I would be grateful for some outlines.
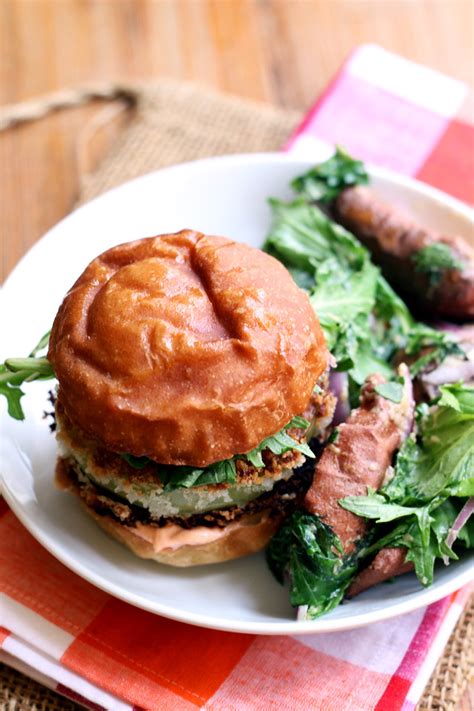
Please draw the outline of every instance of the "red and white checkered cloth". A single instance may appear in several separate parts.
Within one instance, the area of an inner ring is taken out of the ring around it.
[[[363,45],[354,51],[326,90],[315,104],[288,143],[285,149],[308,159],[321,141],[342,145],[353,155],[368,162],[414,177],[469,203],[474,203],[474,96],[465,84],[425,67],[413,63],[374,45]]]
[[[149,709],[183,711],[199,708],[211,710],[314,709],[318,711],[408,711],[414,708],[470,593],[467,588],[428,607],[398,618],[353,631],[311,636],[265,637],[201,629],[153,615],[121,602],[90,585],[60,564],[27,533],[4,502],[0,501],[0,646],[0,659],[48,686],[92,709]],[[375,45],[357,48],[285,148],[308,158],[319,141],[342,144],[357,157],[417,177],[466,201],[474,202],[474,129],[466,117],[468,94],[466,85],[388,53]]]

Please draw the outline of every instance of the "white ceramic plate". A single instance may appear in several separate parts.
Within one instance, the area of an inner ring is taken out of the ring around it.
[[[57,558],[81,576],[114,596],[155,613],[202,626],[241,632],[269,634],[315,633],[356,627],[398,615],[434,601],[464,585],[472,576],[472,567],[467,559],[437,570],[433,587],[423,590],[413,575],[404,576],[391,585],[380,585],[315,622],[297,622],[286,592],[272,577],[261,554],[225,564],[180,570],[141,560],[107,537],[83,511],[75,498],[54,488],[55,443],[42,416],[50,383],[36,383],[30,386],[23,401],[27,419],[21,423],[7,417],[4,398],[0,405],[2,412],[2,458],[3,492],[8,503],[33,536]],[[174,167],[138,178],[96,199],[59,223],[23,258],[3,287],[2,362],[5,357],[26,354],[51,324],[64,294],[91,259],[110,246],[133,239],[190,227],[211,234],[220,234],[260,247],[269,226],[268,196],[290,198],[289,181],[314,164],[277,153],[216,158]],[[471,236],[470,211],[457,201],[414,181],[374,169],[372,173],[374,186],[395,203],[405,205],[425,223],[450,232]]]

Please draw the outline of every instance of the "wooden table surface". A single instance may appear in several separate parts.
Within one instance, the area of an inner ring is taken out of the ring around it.
[[[472,43],[473,4],[471,0],[0,0],[0,104],[17,102],[60,88],[76,86],[91,80],[167,77],[194,80],[236,94],[302,110],[307,109],[355,45],[371,41],[473,84]],[[76,148],[83,126],[101,109],[96,105],[72,110],[0,133],[0,221],[2,236],[2,279],[8,274],[20,257],[44,232],[72,209],[78,190]],[[101,152],[110,147],[118,127],[101,143]]]

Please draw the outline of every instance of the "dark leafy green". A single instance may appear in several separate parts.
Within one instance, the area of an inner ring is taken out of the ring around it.
[[[391,401],[395,403],[400,403],[402,399],[403,395],[403,384],[396,382],[386,382],[378,385],[374,388],[376,392],[384,398]]]
[[[339,503],[344,508],[361,517],[372,519],[377,523],[386,523],[401,518],[414,515],[424,517],[425,515],[423,508],[403,506],[399,504],[393,503],[382,494],[373,491],[365,496],[357,496],[342,498]]]
[[[448,355],[452,355],[463,356],[464,354],[462,350],[456,342],[445,333],[434,329],[422,323],[414,323],[407,334],[403,350],[411,358],[419,354],[418,358],[414,359],[410,366],[410,372],[412,377],[416,377],[425,370],[428,366],[433,367],[443,362]]]
[[[337,147],[335,153],[330,159],[316,166],[303,175],[295,179],[291,184],[294,190],[308,200],[325,203],[329,203],[339,195],[345,188],[360,184],[367,184],[369,180],[365,167],[362,161],[354,159],[341,147]]]
[[[300,198],[287,203],[271,197],[269,201],[273,215],[273,224],[264,246],[265,251],[273,251],[286,265],[306,271],[314,277],[316,269],[329,257],[336,257],[340,268],[357,270],[363,266],[367,259],[368,253],[364,246],[349,232],[331,220],[317,207]]]
[[[432,522],[431,527],[437,541],[439,549],[438,558],[443,556],[447,559],[458,559],[457,555],[447,544],[447,539],[449,532],[455,521],[462,506],[462,500],[452,497],[446,500],[431,513]],[[470,531],[474,531],[474,521],[470,520],[461,530],[457,538],[457,543],[463,542],[468,547],[474,547],[474,539],[470,538]]]
[[[454,384],[441,387],[441,397],[438,403],[430,408],[421,405],[417,410],[418,436],[409,438],[402,447],[397,458],[395,475],[382,491],[390,500],[406,505],[415,505],[426,504],[439,497],[445,499],[451,496],[474,496],[474,388],[458,384]]]
[[[8,414],[15,419],[19,420],[23,420],[25,416],[23,410],[21,403],[21,399],[24,395],[24,393],[19,386],[23,383],[24,379],[23,374],[14,374],[6,368],[5,364],[0,365],[0,394],[6,396],[7,402]]]
[[[168,466],[160,464],[146,457],[137,457],[127,454],[121,456],[132,466],[136,469],[140,470],[148,466],[155,468],[161,482],[163,483],[165,491],[169,491],[179,488],[186,488],[223,483],[231,483],[236,481],[236,467],[234,459],[229,459],[218,462],[203,468],[184,466]]]
[[[393,479],[379,492],[369,491],[366,497],[348,497],[339,503],[347,509],[374,522],[367,536],[352,557],[344,556],[337,536],[316,517],[300,510],[291,517],[270,544],[267,557],[271,568],[280,581],[289,574],[292,605],[307,607],[307,617],[315,617],[337,605],[358,569],[382,548],[392,546],[404,548],[423,586],[431,583],[436,559],[454,559],[458,556],[447,543],[447,536],[467,496],[472,495],[472,449],[474,445],[472,392],[459,385],[442,387],[439,402],[432,407],[422,406],[417,413],[418,433],[407,440],[398,454]],[[412,378],[437,365],[450,354],[464,355],[458,345],[447,335],[414,320],[408,308],[372,263],[368,250],[350,233],[330,220],[317,204],[330,203],[348,184],[368,182],[363,166],[339,151],[332,159],[292,182],[299,198],[287,203],[272,199],[273,223],[264,248],[287,266],[298,284],[308,292],[339,370],[347,370],[349,374],[349,394],[352,407],[357,405],[361,385],[369,374],[378,372],[389,381],[377,387],[378,394],[395,402],[401,402],[401,384],[396,380],[396,368],[401,359],[408,359]],[[424,270],[431,261],[434,271],[456,266],[438,251],[435,255],[426,251],[419,254],[419,267]],[[460,531],[456,545],[472,545],[472,522]]]
[[[289,575],[290,587],[290,598],[292,606],[308,606],[306,617],[312,619],[338,606],[357,570],[356,556],[346,557],[342,556],[342,545],[337,535],[316,516],[302,511],[296,511],[284,524],[272,540],[267,550],[267,560],[270,568],[277,579],[282,583]]]
[[[232,483],[236,481],[236,465],[234,459],[227,459],[204,468],[182,467],[159,467],[159,474],[160,479],[164,485],[164,491],[170,491],[179,488],[186,488],[223,483]]]
[[[328,346],[338,363],[338,369],[347,370],[354,367],[358,359],[358,353],[370,330],[369,317],[374,306],[376,283],[378,274],[376,268],[367,262],[358,271],[347,271],[346,275],[341,274],[329,258],[318,270],[317,281],[310,297],[311,303],[318,315]]]
[[[364,341],[358,343],[357,356],[350,370],[350,375],[349,384],[351,397],[350,399],[352,407],[357,407],[359,402],[360,388],[361,384],[365,381],[368,376],[374,373],[378,373],[389,379],[394,377],[394,369],[389,360],[386,360],[376,354],[374,347],[375,337],[372,343]]]
[[[430,510],[430,506],[414,507],[409,507],[391,503],[385,496],[373,492],[366,496],[347,497],[339,501],[340,505],[355,514],[364,518],[373,519],[376,524],[384,524],[395,521],[403,521],[389,535],[378,541],[369,548],[366,554],[375,552],[386,546],[407,548],[407,559],[412,561],[415,566],[415,571],[423,585],[431,584],[432,580],[434,563],[438,551],[435,544],[435,540],[432,536]],[[377,537],[377,527],[371,533]]]
[[[51,332],[51,329],[44,334],[37,344],[30,353],[28,357],[36,357],[38,353],[48,348],[49,341]]]
[[[329,219],[318,207],[300,198],[288,203],[272,199],[273,223],[263,248],[284,263],[300,286],[309,292],[311,302],[320,320],[329,348],[336,359],[338,370],[349,370],[351,378],[360,386],[369,373],[377,371],[390,378],[393,374],[397,354],[404,353],[412,360],[411,372],[416,375],[429,364],[433,366],[441,361],[450,353],[462,353],[458,345],[446,334],[414,321],[407,307],[386,281],[372,262],[368,250],[349,232]]]
[[[455,341],[446,333],[414,320],[407,306],[392,288],[381,274],[379,274],[376,293],[375,304],[372,316],[371,331],[368,340],[372,354],[380,361],[392,363],[402,355],[410,362],[410,375],[415,377],[428,367],[432,368],[439,364],[449,355],[463,355],[463,351]]]
[[[366,339],[369,328],[369,316],[374,306],[378,270],[370,261],[367,250],[348,232],[325,216],[319,208],[308,204],[300,199],[289,203],[271,199],[274,220],[271,231],[266,241],[264,248],[282,261],[291,270],[297,270],[299,284],[303,284],[302,272],[306,273],[306,287],[310,294],[311,302],[317,313],[329,347],[338,362],[338,368],[347,370],[354,366],[359,345]]]
[[[136,456],[129,454],[125,453],[121,455],[124,460],[131,466],[136,469],[139,470],[143,469],[151,464],[154,464],[153,460],[145,456]]]
[[[376,541],[364,550],[365,559],[385,547],[400,547],[406,549],[406,560],[413,563],[417,577],[424,586],[432,584],[435,564],[437,559],[443,559],[447,564],[450,560],[457,560],[458,556],[455,551],[446,544],[447,535],[455,520],[458,512],[458,500],[453,498],[447,500],[432,510],[430,506],[420,507],[416,515],[401,518],[391,530],[380,537],[379,528],[377,524],[372,531],[372,537]],[[456,542],[457,547],[467,539],[469,523],[462,530]],[[474,542],[471,538],[470,548],[474,546]]]
[[[264,467],[264,462],[262,458],[262,453],[265,449],[269,449],[273,453],[279,455],[291,450],[296,450],[308,457],[315,458],[313,453],[306,441],[298,442],[286,431],[293,428],[307,429],[309,425],[308,421],[301,417],[297,416],[292,419],[288,425],[276,434],[266,438],[255,448],[249,452],[245,454],[245,458],[255,466],[260,467]]]
[[[295,512],[286,522],[271,542],[267,554],[269,566],[280,583],[289,576],[292,605],[306,607],[306,618],[312,619],[334,608],[341,600],[360,567],[381,549],[387,547],[402,547],[406,552],[406,560],[413,563],[416,574],[423,585],[431,585],[436,560],[457,560],[458,554],[447,543],[448,534],[471,490],[474,472],[473,452],[474,444],[474,390],[460,384],[442,387],[438,403],[421,407],[418,414],[418,435],[408,439],[399,454],[392,480],[378,492],[369,489],[367,496],[350,497],[340,500],[340,505],[355,514],[371,520],[374,524],[353,555],[344,555],[340,541],[331,529],[316,516],[304,511]],[[455,546],[474,547],[474,524],[471,519],[460,531]]]
[[[265,466],[262,456],[262,452],[267,449],[275,454],[279,455],[291,450],[299,451],[308,457],[314,458],[314,454],[309,446],[305,441],[299,442],[290,435],[288,430],[295,429],[307,429],[310,423],[302,417],[296,416],[279,432],[265,439],[255,448],[244,455],[239,455],[210,465],[204,468],[200,468],[184,466],[168,466],[162,465],[146,457],[138,457],[128,454],[121,455],[130,465],[139,470],[147,466],[155,467],[158,475],[166,491],[182,488],[186,488],[223,483],[232,483],[236,481],[236,459],[244,458],[257,467],[261,468]]]
[[[0,365],[0,394],[6,396],[9,415],[15,419],[22,421],[25,417],[21,402],[24,393],[20,386],[24,383],[31,382],[35,380],[48,380],[55,377],[53,369],[46,357],[38,357],[37,354],[45,348],[48,344],[50,332],[47,332],[31,352],[29,357],[25,358],[10,358]]]
[[[451,248],[446,244],[442,243],[435,243],[419,250],[413,257],[417,271],[425,273],[427,275],[430,287],[436,287],[441,281],[446,270],[458,270],[463,269],[464,264],[453,252]]]
[[[460,531],[457,538],[456,543],[462,543],[468,549],[474,549],[474,517],[471,516],[467,522],[464,526]]]

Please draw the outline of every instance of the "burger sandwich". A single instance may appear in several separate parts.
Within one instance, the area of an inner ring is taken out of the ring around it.
[[[314,456],[308,444],[310,437],[321,436],[333,416],[334,399],[326,389],[329,356],[322,332],[307,295],[299,289],[283,265],[264,252],[229,240],[188,230],[140,240],[111,248],[92,261],[67,294],[53,323],[47,358],[59,383],[55,399],[55,416],[59,455],[56,468],[57,484],[77,495],[96,523],[139,556],[179,567],[225,561],[263,549],[288,514],[302,501],[309,482],[302,463]]]

